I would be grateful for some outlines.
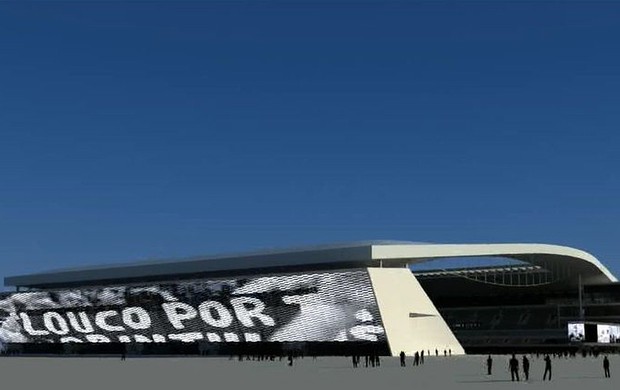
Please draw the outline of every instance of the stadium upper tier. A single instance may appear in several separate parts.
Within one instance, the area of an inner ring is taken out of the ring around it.
[[[541,267],[565,275],[567,281],[575,281],[580,275],[584,283],[604,283],[618,280],[590,253],[569,247],[543,244],[435,244],[400,241],[367,241],[362,242],[260,251],[245,253],[150,261],[56,270],[34,274],[9,277],[5,278],[5,285],[32,288],[56,288],[172,280],[231,275],[372,267],[404,267],[412,264],[446,258],[477,257],[496,257],[509,258]]]

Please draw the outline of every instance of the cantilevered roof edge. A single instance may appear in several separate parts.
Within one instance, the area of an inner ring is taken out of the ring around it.
[[[3,280],[6,286],[19,286],[24,287],[50,285],[75,284],[80,282],[91,283],[100,280],[121,280],[125,279],[163,277],[170,275],[178,276],[214,272],[271,269],[277,268],[281,269],[320,266],[331,266],[342,264],[348,267],[369,265],[372,260],[372,242],[363,244],[311,247],[290,250],[254,252],[244,255],[208,257],[179,260],[144,262],[60,270],[34,274],[7,277]]]

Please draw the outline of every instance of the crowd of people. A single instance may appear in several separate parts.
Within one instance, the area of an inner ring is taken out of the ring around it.
[[[371,353],[373,354],[369,354],[365,355],[364,360],[364,367],[380,367],[381,363],[380,356],[375,353]],[[352,358],[353,367],[356,368],[360,366],[361,359],[361,355],[352,355],[351,360]]]
[[[517,358],[516,354],[512,354],[508,361],[508,370],[510,374],[511,381],[521,381],[520,370],[522,369],[524,381],[529,381],[530,377],[530,368],[531,362],[527,355],[522,355],[520,360]],[[577,357],[577,351],[566,351],[559,351],[542,354],[540,352],[535,353],[536,358],[540,359],[543,354],[542,359],[544,366],[542,381],[552,381],[552,359],[573,357]],[[415,351],[412,356],[413,360],[411,365],[416,366],[424,364],[425,351]],[[610,378],[610,362],[608,356],[604,355],[602,362],[603,370],[605,378]],[[487,376],[491,376],[493,372],[493,357],[489,354],[485,360]],[[584,358],[588,356],[594,357],[598,357],[601,352],[596,350],[584,350],[580,351]],[[403,350],[399,355],[400,367],[407,367],[407,356]],[[444,356],[451,356],[451,350],[444,351]],[[439,351],[435,349],[435,355],[439,357]],[[428,357],[430,354],[430,350],[426,351]]]
[[[508,369],[511,381],[521,381],[521,377],[527,382],[530,378],[530,368],[531,362],[527,355],[522,355],[520,359],[513,353],[508,360]],[[293,366],[295,360],[304,357],[303,351],[289,351],[288,353],[277,355],[238,355],[238,361],[248,360],[265,361],[281,361],[286,357],[288,366]],[[543,381],[552,381],[552,359],[561,358],[576,357],[577,353],[574,351],[564,351],[544,354],[543,358],[544,366]],[[380,355],[375,353],[371,353],[364,355],[359,355],[355,354],[351,355],[351,360],[353,368],[357,368],[362,366],[362,356],[363,358],[363,367],[381,367],[381,361]],[[411,364],[413,367],[425,364],[425,356],[431,356],[431,350],[421,350],[413,353]],[[493,375],[493,359],[492,355],[488,355],[485,360],[486,372],[488,376]],[[605,378],[610,378],[610,365],[608,357],[604,356],[602,363]],[[400,367],[407,367],[407,356],[403,350],[399,354]],[[583,357],[591,356],[598,357],[599,353],[595,350],[585,351],[582,352]],[[443,351],[443,357],[452,356],[450,348]],[[435,349],[435,357],[440,356],[440,351]],[[535,353],[536,359],[540,359],[541,352]],[[121,359],[125,360],[125,354],[123,354]],[[316,359],[315,355],[312,359]]]
[[[563,356],[567,358],[568,356],[575,357],[576,353],[566,352],[555,352],[551,354],[545,354],[543,358],[544,366],[543,381],[547,380],[551,382],[552,376],[552,364],[551,355],[554,358],[559,358]],[[511,381],[520,381],[520,364],[518,359],[514,353],[508,360],[508,368],[510,372]],[[526,354],[521,357],[521,366],[524,378],[527,382],[529,379],[530,365],[530,361]],[[605,378],[610,378],[610,365],[608,357],[605,355],[602,363]],[[487,356],[486,361],[487,375],[492,375],[493,359],[491,355]],[[594,351],[590,351],[590,356],[598,357],[598,352]],[[585,358],[588,354],[588,352],[584,350],[582,353]],[[540,359],[540,353],[536,353],[536,357]]]
[[[257,361],[281,361],[286,357],[288,366],[293,366],[294,361],[299,358],[304,358],[304,354],[302,350],[289,350],[288,352],[279,354],[238,354],[238,361],[248,360]],[[522,355],[520,359],[513,353],[508,360],[508,369],[510,373],[511,381],[521,381],[520,371],[522,370],[524,380],[529,382],[530,374],[530,359],[527,354]],[[575,358],[578,351],[570,350],[543,354],[544,370],[542,381],[552,381],[552,359],[567,358]],[[351,359],[353,367],[357,368],[361,366],[362,356],[364,356],[364,367],[381,367],[381,359],[379,353],[370,353],[365,355],[352,354]],[[431,350],[422,350],[413,352],[411,366],[425,365],[425,356],[431,356]],[[493,375],[493,367],[494,361],[492,355],[489,354],[485,360],[486,372],[487,376]],[[602,359],[602,364],[605,378],[610,378],[610,363],[606,354]],[[584,350],[580,351],[584,358],[588,356],[594,357],[598,357],[601,352],[596,350]],[[407,354],[402,350],[399,354],[400,367],[407,367]],[[452,356],[451,349],[443,350],[443,357]],[[126,353],[124,350],[121,355],[121,360],[126,360]],[[542,353],[538,352],[534,354],[539,361]],[[440,351],[435,349],[435,357],[440,356]],[[316,356],[312,356],[313,360],[316,360]],[[233,359],[233,355],[230,355],[230,359]]]

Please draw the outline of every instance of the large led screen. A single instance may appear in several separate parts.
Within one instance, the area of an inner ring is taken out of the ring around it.
[[[620,325],[615,325],[611,327],[610,343],[620,343]]]
[[[620,335],[620,325],[614,324],[597,324],[597,343],[616,343],[620,340],[618,338]]]
[[[574,342],[581,342],[585,341],[585,324],[583,323],[568,323],[568,335],[569,341]]]
[[[0,299],[0,343],[58,343],[81,342],[99,343],[162,342],[176,341],[195,342],[333,342],[359,341],[374,342],[385,342],[385,335],[369,276],[366,271],[341,272],[253,277],[223,280],[207,280],[169,284],[141,286],[124,286],[74,290],[14,293]]]
[[[607,325],[599,324],[597,326],[597,342],[600,343],[610,343],[611,326]]]

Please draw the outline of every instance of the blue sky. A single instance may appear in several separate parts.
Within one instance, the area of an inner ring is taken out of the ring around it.
[[[364,239],[393,239],[436,242],[536,242],[562,244],[588,250],[620,274],[618,148],[620,144],[620,3],[560,2],[257,2],[1,2],[0,12],[0,277],[61,267]]]

